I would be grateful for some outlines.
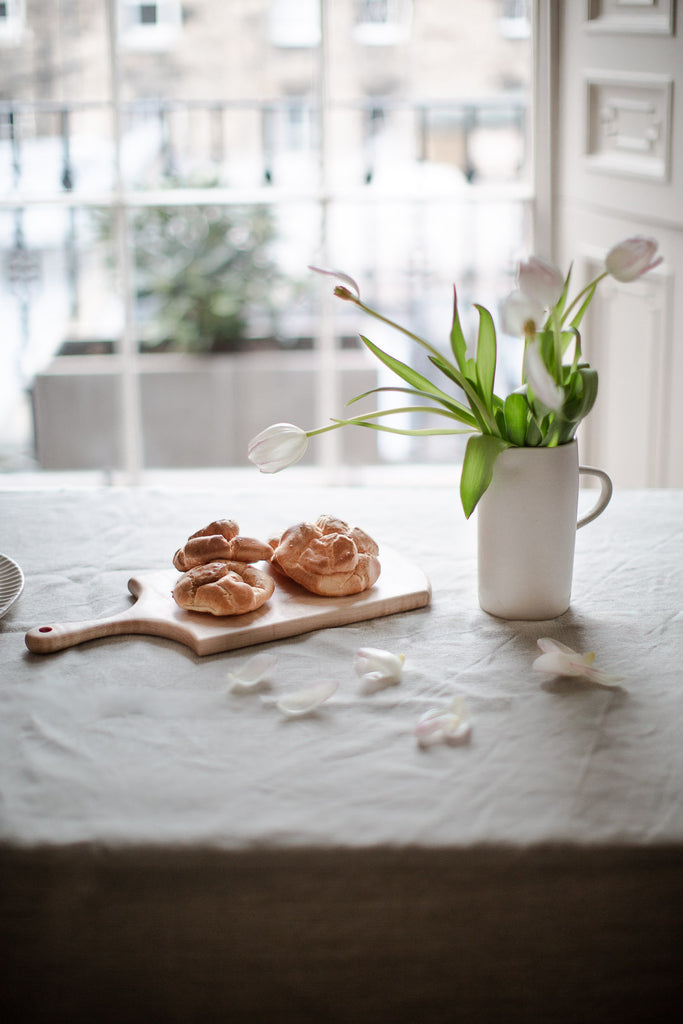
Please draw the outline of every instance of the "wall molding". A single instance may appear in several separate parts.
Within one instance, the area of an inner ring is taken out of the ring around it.
[[[673,81],[671,76],[631,72],[607,73],[599,71],[585,71],[584,75],[585,115],[584,160],[587,171],[647,179],[656,182],[669,182],[671,173],[671,151],[673,95]]]
[[[673,36],[675,23],[675,0],[586,0],[585,26],[589,32],[623,34],[645,34]]]

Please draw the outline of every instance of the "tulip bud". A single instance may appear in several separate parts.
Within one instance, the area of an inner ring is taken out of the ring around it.
[[[608,273],[618,281],[625,283],[635,280],[663,262],[663,257],[654,260],[659,244],[653,239],[640,236],[635,236],[615,245],[608,253],[604,263]]]
[[[313,265],[309,265],[309,269],[319,274],[333,277],[342,282],[344,285],[335,287],[335,293],[338,297],[349,300],[356,301],[360,300],[360,291],[357,282],[349,275],[337,270],[324,268]]]
[[[560,270],[551,263],[537,257],[533,256],[526,262],[522,262],[519,267],[518,278],[519,289],[524,295],[533,299],[547,310],[555,306],[561,295],[564,287],[564,279]]]
[[[308,442],[308,437],[305,431],[297,426],[287,423],[277,423],[266,428],[250,441],[248,447],[248,458],[264,473],[275,473],[299,461],[305,453]]]

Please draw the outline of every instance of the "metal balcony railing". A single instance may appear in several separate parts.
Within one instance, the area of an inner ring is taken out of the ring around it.
[[[6,207],[41,199],[102,202],[116,185],[116,161],[141,131],[147,132],[147,165],[124,170],[123,185],[132,193],[149,191],[149,172],[154,169],[159,179],[188,178],[187,169],[197,163],[196,141],[200,140],[199,158],[206,175],[213,174],[212,200],[243,201],[245,192],[264,189],[259,201],[269,201],[266,189],[279,189],[278,163],[297,153],[307,155],[318,170],[325,154],[329,165],[351,146],[359,155],[357,175],[349,177],[343,187],[347,192],[374,183],[376,158],[387,140],[399,135],[392,125],[401,120],[401,151],[416,164],[429,162],[437,154],[439,142],[450,149],[448,161],[469,183],[487,185],[472,152],[472,138],[481,129],[516,133],[520,144],[520,173],[504,186],[524,192],[523,168],[526,164],[526,101],[522,95],[504,93],[474,100],[417,100],[406,104],[382,95],[344,104],[329,103],[326,113],[328,120],[355,113],[357,122],[351,139],[338,138],[321,145],[320,109],[306,100],[279,99],[246,101],[140,100],[120,105],[120,140],[114,137],[111,105],[94,101],[76,102],[0,100],[0,204]],[[231,169],[246,156],[253,166],[250,189],[229,187]],[[317,186],[329,188],[329,182],[318,179]]]

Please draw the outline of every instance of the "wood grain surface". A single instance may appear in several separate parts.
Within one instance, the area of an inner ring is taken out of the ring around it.
[[[276,583],[274,594],[263,607],[246,615],[217,617],[206,613],[189,612],[177,607],[171,593],[179,574],[172,569],[136,574],[128,582],[128,589],[136,600],[127,610],[106,618],[37,626],[26,632],[25,644],[32,653],[47,654],[91,640],[115,635],[142,634],[165,638],[185,645],[200,656],[236,649],[318,630],[408,611],[428,605],[431,599],[431,588],[428,578],[419,567],[392,549],[383,549],[381,555],[382,572],[375,585],[363,594],[337,598],[315,596],[270,568]]]

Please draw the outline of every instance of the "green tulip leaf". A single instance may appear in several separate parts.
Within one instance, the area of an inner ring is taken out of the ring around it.
[[[476,360],[477,376],[481,391],[481,395],[489,411],[493,411],[493,392],[497,354],[496,332],[490,312],[481,305],[476,305],[480,317]]]
[[[461,501],[466,518],[470,517],[480,499],[490,484],[496,459],[501,452],[510,446],[508,442],[499,437],[485,434],[471,436],[467,443],[463,464],[460,487]]]
[[[457,293],[454,287],[453,319],[450,337],[451,347],[460,371],[464,374],[467,360],[467,345],[460,322],[457,304]]]
[[[596,279],[586,293],[586,296],[578,311],[571,321],[571,327],[578,328],[594,296],[598,281]]]
[[[430,361],[461,388],[465,393],[479,429],[484,433],[496,433],[497,429],[494,421],[480,393],[480,389],[477,380],[473,381],[458,370],[449,362],[436,356],[430,356]],[[476,365],[474,371],[476,378]]]
[[[532,416],[528,423],[524,445],[528,447],[536,447],[540,445],[543,439],[543,435],[537,420],[536,418]]]
[[[505,432],[506,437],[514,446],[525,446],[527,433],[527,422],[529,414],[529,406],[524,395],[517,393],[513,393],[506,398],[504,406]]]
[[[416,389],[431,396],[437,400],[445,404],[453,405],[453,400],[445,393],[420,373],[383,350],[361,334],[362,341],[375,356],[398,376]],[[453,417],[468,425],[476,425],[476,421],[464,406],[451,409]]]
[[[468,408],[449,396],[440,397],[432,391],[426,391],[415,388],[395,386],[383,386],[371,389],[355,396],[347,401],[346,406],[351,405],[371,395],[381,393],[404,393],[423,399],[428,399],[439,402],[449,412],[447,413],[474,428],[478,427],[477,422]]]

